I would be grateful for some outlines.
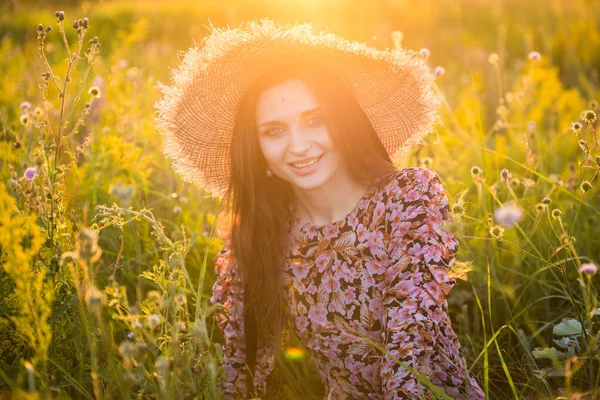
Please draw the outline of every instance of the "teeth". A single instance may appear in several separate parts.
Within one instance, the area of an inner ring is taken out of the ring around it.
[[[313,160],[306,163],[300,164],[290,164],[293,166],[299,168],[301,168],[315,164],[319,159],[318,157]]]

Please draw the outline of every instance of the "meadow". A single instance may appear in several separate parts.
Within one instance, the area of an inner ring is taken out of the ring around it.
[[[450,314],[470,371],[490,399],[600,399],[600,276],[600,217],[598,116],[600,112],[600,3],[593,0],[518,1],[514,0],[402,0],[354,1],[331,0],[84,2],[11,1],[0,3],[0,274],[0,398],[35,399],[219,398],[216,388],[222,342],[209,301],[214,280],[213,257],[223,244],[214,231],[220,203],[175,174],[162,153],[162,140],[156,128],[154,103],[161,97],[157,82],[167,83],[182,51],[201,41],[209,25],[234,27],[250,19],[268,17],[284,23],[302,21],[378,48],[400,46],[415,50],[434,71],[445,100],[436,129],[410,155],[396,161],[399,167],[422,165],[438,173],[448,194],[453,222],[448,227],[459,234],[461,247],[452,272],[459,280],[448,296]],[[282,353],[268,382],[268,399],[323,399],[323,385],[308,353],[287,329]]]

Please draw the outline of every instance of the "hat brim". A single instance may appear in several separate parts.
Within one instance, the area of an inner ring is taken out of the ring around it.
[[[357,101],[364,111],[392,159],[404,154],[431,130],[443,97],[436,89],[433,74],[415,52],[403,49],[378,50],[361,43],[348,41],[329,33],[312,33],[310,24],[280,25],[270,20],[249,22],[236,29],[212,28],[211,33],[198,45],[186,52],[178,70],[174,72],[172,87],[158,83],[164,97],[156,103],[158,128],[164,139],[164,153],[172,162],[173,168],[187,181],[198,185],[215,197],[222,197],[228,185],[231,159],[230,148],[239,100],[256,77],[269,70],[296,60],[316,63],[336,73],[351,86]]]

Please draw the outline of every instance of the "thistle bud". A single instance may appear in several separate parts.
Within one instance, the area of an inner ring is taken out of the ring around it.
[[[37,31],[40,32],[44,30],[44,28],[42,24],[39,24],[37,28]]]
[[[77,29],[79,26],[79,24],[77,20],[74,20],[72,25],[74,29]]]
[[[64,21],[65,17],[65,15],[63,11],[60,11],[58,14],[58,18],[60,22]]]
[[[504,170],[503,168],[500,174],[501,180],[507,184],[512,177],[512,175],[509,170],[505,168]]]
[[[542,200],[542,203],[548,205],[552,203],[552,200],[550,198],[546,197]]]
[[[82,23],[81,21],[81,25],[83,26],[83,28],[87,29],[89,24],[88,18],[83,18]]]
[[[572,122],[571,126],[571,130],[575,133],[579,133],[579,130],[580,132],[582,126],[580,122]]]

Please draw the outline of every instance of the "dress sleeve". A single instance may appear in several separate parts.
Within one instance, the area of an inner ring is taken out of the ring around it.
[[[457,255],[458,245],[457,237],[443,229],[443,222],[448,219],[448,199],[437,175],[428,169],[413,168],[397,180],[388,201],[393,210],[389,215],[389,242],[388,253],[390,260],[386,273],[383,295],[384,314],[382,323],[383,331],[382,338],[386,352],[383,357],[381,370],[384,400],[434,398],[432,392],[412,373],[397,361],[424,375],[432,383],[454,399],[468,398],[479,399],[484,397],[475,381],[466,377],[465,363],[460,353],[460,345],[451,325],[447,310],[446,296],[456,281],[447,274]]]
[[[234,400],[258,397],[264,397],[266,390],[266,381],[274,366],[274,353],[271,345],[267,345],[258,338],[255,370],[253,376],[253,382],[256,393],[247,394],[247,379],[250,372],[246,364],[246,352],[244,328],[244,286],[242,276],[231,251],[230,242],[226,238],[226,244],[214,258],[216,280],[212,290],[211,304],[219,304],[223,306],[216,311],[215,319],[224,337],[222,368],[225,371],[218,382],[218,388],[222,393],[225,400]]]

